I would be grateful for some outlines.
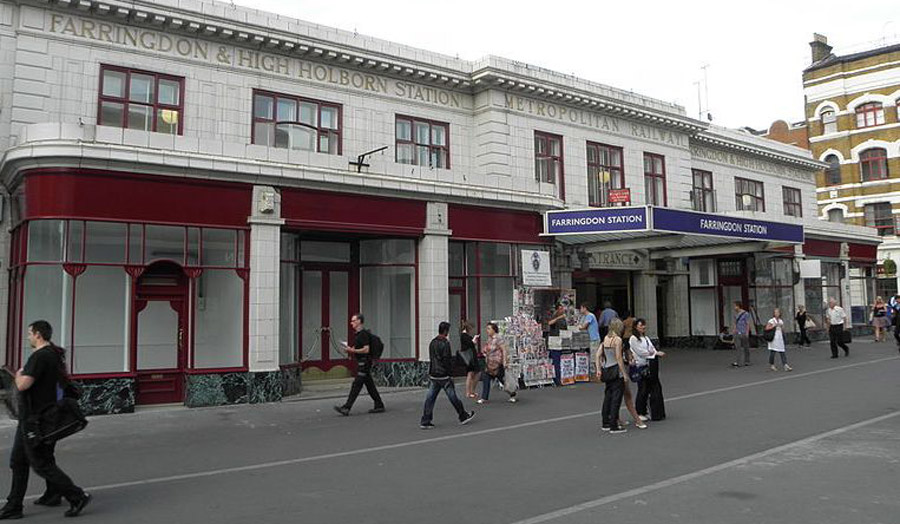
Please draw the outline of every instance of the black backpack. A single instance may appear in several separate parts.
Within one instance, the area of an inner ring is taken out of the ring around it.
[[[384,345],[381,339],[376,335],[369,330],[369,355],[372,360],[379,360],[383,353],[384,349]]]

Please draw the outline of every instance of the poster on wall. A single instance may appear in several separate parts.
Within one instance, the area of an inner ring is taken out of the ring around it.
[[[550,286],[552,285],[550,261],[550,254],[548,251],[526,250],[521,250],[522,260],[522,285],[531,287]]]
[[[589,353],[585,352],[577,352],[575,355],[575,382],[590,382],[589,359]]]
[[[571,385],[575,383],[575,358],[572,353],[561,355],[560,362],[560,383],[563,385]]]

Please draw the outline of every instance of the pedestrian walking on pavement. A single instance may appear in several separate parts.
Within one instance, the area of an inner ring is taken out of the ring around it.
[[[894,337],[898,350],[900,350],[900,295],[895,295],[891,300],[889,305],[891,316],[891,321],[894,328]]]
[[[349,395],[345,403],[339,406],[334,406],[335,411],[344,416],[349,416],[352,407],[364,386],[375,404],[369,413],[381,413],[385,411],[385,407],[374,382],[373,375],[376,362],[375,356],[371,353],[373,336],[364,326],[364,315],[356,314],[351,317],[351,326],[355,332],[355,338],[353,346],[345,345],[344,350],[355,357],[357,362],[357,372],[351,387]]]
[[[845,356],[849,356],[849,348],[845,340],[845,325],[848,317],[843,309],[837,305],[836,298],[829,298],[828,307],[825,313],[825,321],[828,326],[831,352],[831,358],[834,359],[838,358],[838,347],[843,349]]]
[[[735,313],[734,328],[736,356],[736,360],[731,364],[734,367],[750,366],[749,338],[752,330],[752,322],[751,315],[742,306],[741,302],[737,301],[733,303]]]
[[[648,375],[639,382],[636,404],[636,409],[642,420],[646,420],[648,415],[648,403],[649,405],[649,419],[655,421],[665,420],[666,416],[663,393],[659,375],[659,362],[661,358],[665,357],[665,353],[656,349],[646,333],[646,320],[641,318],[635,321],[635,332],[630,341],[630,348],[634,355],[636,364],[640,366],[648,365]]]
[[[57,388],[64,387],[68,382],[63,349],[52,344],[52,326],[44,320],[38,320],[28,327],[28,341],[33,350],[24,367],[15,374],[15,385],[19,393],[18,417],[19,422],[12,446],[10,457],[10,466],[12,470],[12,480],[6,504],[0,510],[0,520],[23,518],[23,502],[27,490],[30,468],[47,482],[48,492],[35,502],[40,505],[59,505],[58,496],[64,497],[71,506],[64,514],[67,518],[78,516],[92,500],[92,496],[79,487],[57,466],[55,456],[55,444],[35,443],[26,438],[26,425],[31,415],[39,413],[59,400]]]
[[[797,306],[797,311],[795,315],[795,320],[798,326],[799,338],[798,347],[802,348],[805,345],[811,348],[811,341],[808,335],[808,329],[815,327],[815,323],[810,319],[808,314],[804,305]]]
[[[440,322],[438,329],[438,334],[431,342],[429,348],[430,363],[429,368],[429,386],[427,392],[420,425],[420,429],[432,429],[436,426],[432,423],[434,406],[439,393],[442,389],[457,412],[460,425],[466,425],[475,415],[474,411],[466,411],[462,403],[457,396],[454,383],[451,376],[453,363],[451,347],[448,337],[451,326],[449,322]]]
[[[619,319],[614,319],[610,322],[607,335],[602,342],[602,348],[597,357],[596,365],[598,378],[605,384],[604,399],[602,405],[602,430],[612,433],[622,433],[627,430],[619,424],[619,414],[623,398],[628,373],[623,355],[622,340],[620,336],[623,326]]]
[[[499,327],[493,322],[486,326],[487,339],[482,350],[485,358],[485,368],[482,374],[482,394],[476,403],[483,404],[488,402],[490,394],[491,384],[494,379],[497,379],[503,388],[506,370],[506,364],[508,360],[508,351],[499,334]],[[513,403],[517,402],[516,391],[505,388],[504,389],[508,396],[508,402]]]
[[[590,364],[593,366],[596,361],[598,352],[602,341],[599,324],[595,315],[591,313],[588,303],[583,303],[580,307],[580,311],[583,316],[583,320],[579,328],[588,332],[590,341],[589,343],[590,351]],[[598,368],[594,368],[594,373],[600,372]]]
[[[467,398],[476,399],[475,389],[479,379],[480,367],[476,343],[478,335],[473,336],[474,326],[467,320],[463,319],[460,323],[461,332],[460,341],[461,348],[458,353],[466,366],[466,382],[465,389]]]
[[[881,296],[878,296],[875,301],[872,311],[872,323],[875,333],[875,342],[884,342],[885,334],[890,325],[890,324],[887,314],[887,307]]]
[[[777,371],[775,364],[775,354],[779,354],[784,371],[792,371],[792,368],[787,363],[785,338],[783,330],[784,322],[781,316],[781,309],[776,307],[773,311],[773,316],[767,323],[765,327],[765,331],[770,332],[775,331],[772,334],[772,340],[768,342],[769,356],[769,363],[771,371]]]

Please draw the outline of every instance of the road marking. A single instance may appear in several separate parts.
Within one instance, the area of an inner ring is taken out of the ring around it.
[[[451,435],[410,441],[326,454],[226,468],[132,481],[84,488],[89,491],[100,491],[202,478],[227,474],[259,470],[314,462],[435,443],[521,429],[598,415],[601,411],[591,411],[495,428],[473,431]],[[678,396],[668,399],[667,402],[671,402],[731,391],[846,369],[900,359],[900,357],[895,356],[868,361],[854,363],[827,369],[789,375],[758,381]]]
[[[518,521],[512,524],[538,524],[556,520],[581,512],[608,504],[656,491],[754,461],[795,448],[800,447],[834,436],[900,416],[900,410],[891,413],[829,431],[753,454],[690,473],[674,477],[649,485],[593,500],[567,508]]]

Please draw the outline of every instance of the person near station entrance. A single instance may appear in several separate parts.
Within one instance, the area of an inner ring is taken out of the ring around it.
[[[753,327],[752,319],[750,313],[743,308],[741,302],[735,301],[733,305],[735,313],[734,328],[734,346],[737,352],[736,358],[732,365],[734,367],[750,366],[750,342],[749,338]]]
[[[353,354],[357,361],[357,374],[352,384],[350,393],[345,403],[339,406],[334,406],[335,411],[344,416],[349,416],[351,409],[364,385],[375,406],[368,413],[383,413],[386,409],[374,382],[373,375],[375,363],[370,353],[370,345],[371,335],[364,327],[364,315],[356,314],[351,317],[351,326],[355,331],[355,340],[353,346],[346,345],[344,349],[349,354]]]
[[[557,303],[554,311],[552,312],[548,321],[548,332],[549,336],[560,336],[560,331],[568,328],[567,323],[565,306],[561,303]]]
[[[10,456],[10,466],[12,470],[12,480],[6,504],[0,511],[0,520],[23,518],[23,503],[27,488],[30,468],[47,482],[48,492],[34,502],[40,505],[58,505],[61,501],[58,497],[64,497],[71,506],[65,513],[66,518],[78,516],[92,500],[92,496],[79,487],[57,466],[54,454],[55,444],[31,443],[25,437],[25,423],[31,414],[38,413],[59,400],[58,392],[68,381],[63,349],[52,344],[52,326],[44,320],[39,320],[29,325],[27,334],[29,343],[33,350],[24,367],[15,374],[15,386],[19,392],[18,423]]]
[[[583,323],[579,326],[581,330],[587,330],[590,340],[590,361],[592,368],[596,360],[598,351],[600,347],[602,340],[598,321],[595,315],[591,311],[587,303],[583,303],[580,308],[583,318]],[[593,368],[593,373],[599,372],[596,368]]]
[[[815,324],[810,318],[805,306],[801,304],[797,306],[797,310],[795,316],[795,320],[797,324],[799,332],[799,338],[798,347],[802,348],[805,344],[806,347],[811,347],[811,341],[808,334],[808,329],[815,326]]]
[[[894,337],[899,351],[900,349],[900,295],[895,295],[891,300],[889,306],[890,306],[889,310],[892,318],[892,324],[894,327]]]
[[[435,427],[432,422],[434,406],[439,393],[442,389],[457,412],[460,426],[470,422],[475,415],[475,411],[466,411],[462,403],[456,394],[455,387],[451,374],[453,363],[451,347],[448,337],[451,326],[449,322],[441,322],[438,327],[438,334],[431,342],[429,346],[430,363],[429,368],[429,383],[420,424],[421,429],[427,430]]]
[[[604,308],[601,312],[598,320],[600,339],[603,340],[608,332],[610,323],[613,319],[619,318],[618,313],[613,309],[611,304],[609,301],[605,301],[603,305]]]
[[[837,305],[836,298],[830,297],[828,303],[828,307],[825,313],[825,322],[828,327],[829,331],[830,346],[833,360],[838,358],[838,346],[844,351],[845,356],[849,356],[849,348],[843,338],[847,316],[843,308]]]

